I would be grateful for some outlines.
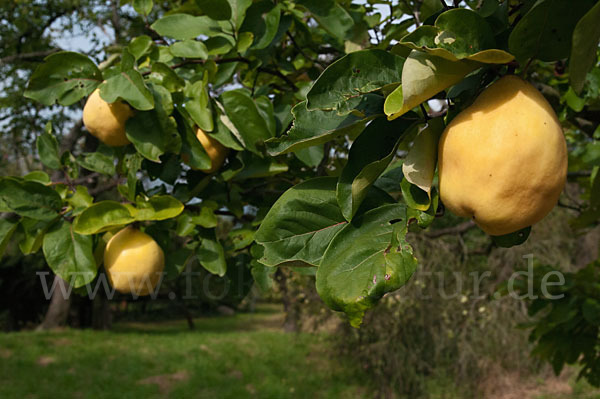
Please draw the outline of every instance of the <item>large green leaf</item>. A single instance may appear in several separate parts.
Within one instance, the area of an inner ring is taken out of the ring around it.
[[[18,240],[18,244],[21,251],[24,255],[32,254],[37,252],[41,248],[45,232],[59,219],[57,218],[50,220],[38,220],[24,217],[19,221],[18,232],[19,235]]]
[[[201,234],[201,245],[196,250],[197,259],[204,268],[211,273],[223,277],[227,270],[227,265],[223,248],[216,236],[214,229],[210,230],[204,230]]]
[[[24,181],[14,178],[7,177],[0,179],[0,200],[9,211],[37,220],[49,221],[57,217],[58,213],[62,207],[62,201],[58,193],[53,189],[38,182],[30,181]]]
[[[281,8],[269,0],[263,0],[254,3],[248,8],[244,22],[240,28],[241,32],[251,32],[254,38],[253,48],[258,49],[266,48],[273,40],[278,30],[281,13]]]
[[[239,133],[245,147],[256,154],[261,154],[260,147],[262,147],[264,141],[274,136],[275,132],[271,128],[275,125],[274,116],[270,114],[270,118],[265,118],[265,114],[260,110],[258,105],[246,91],[241,89],[237,89],[224,92],[221,97],[227,116]]]
[[[297,105],[291,110],[294,117],[294,124],[287,134],[281,137],[269,139],[266,143],[269,154],[278,155],[325,143],[341,135],[347,135],[354,139],[365,127],[366,123],[382,113],[383,98],[378,95],[370,94],[358,99],[359,103],[355,106],[357,111],[347,115],[338,115],[336,111],[325,111],[319,110],[311,111],[307,110],[305,100]]]
[[[126,134],[128,138],[134,145],[138,152],[148,159],[155,162],[160,162],[160,156],[168,151],[173,141],[179,139],[175,122],[172,118],[161,118],[157,110],[151,110],[153,111],[139,112],[126,122]]]
[[[576,1],[560,0],[538,0],[525,16],[519,21],[511,33],[508,42],[510,51],[519,61],[523,62],[532,57],[545,61],[553,61],[568,57],[571,49],[573,32],[577,23],[594,4],[594,0],[580,0]]]
[[[385,118],[378,118],[371,122],[358,138],[353,143],[348,156],[348,161],[339,178],[336,189],[336,195],[338,203],[346,220],[352,220],[366,196],[370,187],[389,164],[394,156],[399,143],[414,122],[406,119],[397,119],[389,123]]]
[[[367,212],[343,227],[336,235],[327,248],[316,274],[316,287],[321,298],[332,309],[345,312],[348,316],[352,325],[357,327],[361,324],[365,311],[374,306],[382,296],[403,286],[415,271],[417,262],[412,253],[412,249],[405,239],[406,229],[406,208],[400,204],[389,204]]]
[[[183,211],[184,207],[180,201],[169,195],[158,195],[148,198],[138,197],[136,200],[136,204],[137,212],[135,216],[137,221],[162,220],[169,219],[178,216]]]
[[[322,28],[326,30],[340,40],[343,40],[347,37],[354,25],[354,21],[349,13],[339,4],[334,0],[299,0],[295,2],[307,8]]]
[[[37,138],[36,142],[36,146],[40,160],[43,164],[49,168],[54,169],[59,169],[61,166],[59,149],[58,142],[55,137],[55,136],[48,132],[44,132]]]
[[[288,165],[284,163],[279,162],[275,159],[270,157],[266,158],[262,158],[255,156],[242,154],[244,166],[243,169],[234,175],[232,180],[241,180],[255,178],[263,178],[276,175],[288,171]]]
[[[346,55],[329,66],[315,82],[307,95],[307,110],[336,110],[341,114],[349,113],[353,109],[350,105],[356,104],[348,101],[364,94],[378,90],[389,84],[400,82],[404,59],[389,52],[376,49],[357,51]]]
[[[195,169],[207,169],[211,167],[211,161],[209,157],[200,142],[197,138],[195,130],[177,113],[175,117],[177,121],[177,126],[181,136],[182,142],[182,147],[181,152],[185,163]],[[180,110],[180,112],[185,112],[184,110]]]
[[[176,74],[170,67],[165,64],[160,62],[157,62],[152,64],[151,74],[150,72],[149,78],[152,82],[163,86],[171,92],[180,91],[185,85],[185,81]]]
[[[201,35],[212,36],[215,32],[219,32],[220,30],[216,21],[207,16],[194,16],[187,14],[171,14],[162,17],[151,25],[152,28],[161,35],[173,38],[179,40],[193,39]]]
[[[124,205],[115,201],[102,201],[92,205],[86,209],[74,220],[73,227],[74,231],[80,234],[88,235],[102,232],[126,225],[135,221],[135,209]]]
[[[231,6],[227,0],[196,0],[196,4],[200,7],[203,13],[209,17],[215,20],[228,20],[231,18],[232,14]]]
[[[492,29],[483,17],[476,12],[462,8],[456,8],[443,13],[435,20],[435,26],[423,25],[401,39],[401,44],[410,48],[422,51],[453,61],[464,59],[485,63],[500,64],[510,62],[515,57],[505,51],[496,48],[496,43]]]
[[[134,108],[142,111],[154,108],[154,99],[150,91],[145,85],[141,74],[137,71],[133,69],[123,71],[108,78],[105,82],[100,85],[100,94],[103,100],[112,103],[121,98]]]
[[[208,59],[208,51],[205,44],[200,41],[190,39],[173,43],[170,47],[170,53],[177,57],[195,59],[193,58]]]
[[[253,0],[228,0],[231,10],[231,20],[233,23],[235,30],[239,29],[243,22],[244,21],[247,9],[251,6]]]
[[[452,61],[415,50],[412,50],[404,65],[402,75],[402,85],[395,89],[386,99],[383,110],[389,119],[394,119],[404,114],[441,91],[457,83],[466,75],[480,66],[478,63],[466,60]]]
[[[152,47],[154,43],[150,37],[146,35],[142,35],[132,39],[127,48],[129,52],[134,58],[136,61],[149,51]]]
[[[95,278],[97,271],[97,267],[93,253],[93,240],[91,236],[78,234],[67,221],[63,220],[57,223],[45,234],[43,242],[43,253],[48,264],[54,273],[70,283],[73,287],[78,288],[90,282]]]
[[[571,53],[569,61],[569,76],[571,85],[577,94],[581,92],[588,72],[595,64],[597,60],[596,54],[600,38],[600,3],[597,3],[594,7],[581,18],[573,31]]]
[[[58,52],[45,58],[44,62],[36,68],[30,79],[24,96],[35,100],[45,105],[51,105],[57,102],[62,105],[67,106],[73,104],[91,93],[102,82],[102,74],[94,62],[84,55],[73,52]]]
[[[92,152],[90,153],[85,153],[81,155],[77,158],[77,163],[85,169],[111,176],[115,175],[115,169],[114,158],[100,152]]]
[[[444,122],[442,117],[428,120],[427,126],[417,135],[407,155],[403,164],[403,174],[408,182],[415,185],[425,192],[429,195],[430,193],[437,162],[437,151],[439,139],[444,129]]]
[[[346,222],[337,203],[336,191],[337,177],[320,177],[305,181],[289,189],[276,201],[265,217],[255,235],[255,241],[264,247],[264,253],[259,262],[268,266],[276,266],[282,264],[301,266],[318,266],[328,244],[336,233]],[[366,198],[361,209],[369,209],[394,200],[385,193],[379,190],[373,189]]]
[[[295,263],[318,266],[329,242],[346,222],[338,206],[335,194],[336,178],[325,177],[312,179],[299,184],[289,189],[276,201],[263,221],[255,236],[255,240],[264,247],[264,255],[260,262],[268,266],[276,266],[283,263]]]
[[[133,0],[133,6],[136,12],[143,15],[147,16],[151,11],[153,7],[153,0]]]

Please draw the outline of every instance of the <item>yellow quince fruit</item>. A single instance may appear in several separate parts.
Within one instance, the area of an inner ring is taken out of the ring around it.
[[[126,227],[113,236],[107,243],[104,253],[104,268],[111,284],[118,292],[143,296],[154,292],[164,270],[164,252],[152,237],[132,227]]]
[[[133,115],[133,111],[129,105],[123,102],[119,101],[112,103],[108,103],[101,98],[99,89],[96,89],[89,97],[83,109],[83,122],[87,130],[105,144],[109,146],[123,146],[130,143],[126,136],[125,129],[125,123]]]
[[[484,232],[495,236],[508,234],[537,223],[553,209],[565,184],[567,169],[567,148],[561,125],[551,106],[535,87],[518,77],[510,75],[500,79],[482,92],[472,105],[456,116],[446,128],[439,141],[438,154],[440,197],[447,208],[458,216],[471,218]]]

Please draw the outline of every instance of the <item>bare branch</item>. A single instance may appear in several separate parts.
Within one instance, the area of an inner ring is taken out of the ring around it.
[[[15,54],[1,58],[0,59],[0,65],[8,64],[10,63],[22,61],[40,61],[47,56],[62,50],[58,48],[53,49],[26,53]]]

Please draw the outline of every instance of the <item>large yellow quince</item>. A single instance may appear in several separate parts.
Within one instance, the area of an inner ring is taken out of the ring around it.
[[[455,117],[442,134],[438,150],[440,196],[446,207],[458,216],[471,218],[482,230],[491,235],[502,235],[514,232],[537,223],[554,207],[565,184],[567,169],[567,152],[565,139],[558,118],[549,103],[532,85],[517,77],[512,75],[503,77],[481,93],[474,103]]]
[[[162,250],[156,242],[148,235],[132,227],[126,227],[113,236],[107,244],[104,253],[104,267],[111,285],[118,291],[122,293],[140,295],[147,295],[154,291],[161,277],[164,267],[164,255]]]
[[[221,168],[228,153],[229,149],[225,147],[217,140],[212,137],[206,133],[198,127],[196,129],[196,136],[205,150],[211,161],[211,167],[204,169],[199,169],[203,172],[208,173],[212,173],[216,171]]]
[[[133,114],[131,107],[125,103],[119,101],[112,103],[108,103],[101,98],[99,89],[96,89],[89,97],[83,110],[83,121],[85,126],[90,133],[108,146],[123,146],[130,143],[126,136],[125,129],[125,123]]]

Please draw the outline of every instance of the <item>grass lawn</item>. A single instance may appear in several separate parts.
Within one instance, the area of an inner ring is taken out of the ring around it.
[[[335,359],[329,349],[326,335],[290,334],[281,331],[282,315],[279,306],[262,305],[256,313],[195,319],[196,331],[188,330],[185,321],[165,321],[157,323],[117,323],[112,331],[70,330],[43,332],[0,333],[0,399],[70,398],[111,399],[144,398],[209,399],[244,398],[273,399],[301,398],[372,399],[374,394],[365,375],[349,362],[343,363]],[[557,378],[525,382],[516,381],[484,399],[600,399],[600,393],[583,382],[575,383],[573,376]],[[465,399],[455,393],[453,381],[431,381],[429,399]]]
[[[54,332],[31,332],[0,334],[0,398],[120,398],[349,398],[368,397],[365,379],[348,368],[332,362],[324,337],[305,334],[289,334],[277,329],[281,322],[279,309],[266,307],[253,314],[244,314],[196,319],[196,331],[189,331],[183,321],[147,324],[128,323],[115,325],[113,331],[69,330]]]

